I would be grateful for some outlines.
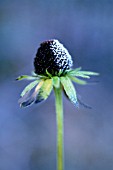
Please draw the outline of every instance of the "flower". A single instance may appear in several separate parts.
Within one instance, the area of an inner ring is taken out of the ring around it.
[[[44,42],[40,44],[40,46],[37,51],[36,56],[34,59],[34,71],[31,76],[25,75],[19,76],[16,80],[21,80],[25,79],[29,80],[33,80],[32,82],[25,87],[20,96],[21,96],[20,100],[19,101],[21,107],[26,107],[34,103],[38,103],[42,101],[47,99],[51,92],[53,88],[58,88],[62,87],[66,95],[72,103],[76,106],[78,106],[78,99],[77,95],[76,90],[72,82],[72,81],[79,84],[84,85],[88,83],[84,80],[78,78],[84,78],[89,80],[90,76],[98,75],[98,73],[87,71],[83,71],[82,72],[81,67],[74,69],[72,69],[73,63],[71,56],[66,48],[57,40],[53,39],[54,40],[49,40]],[[31,95],[29,94],[34,87],[35,89]]]

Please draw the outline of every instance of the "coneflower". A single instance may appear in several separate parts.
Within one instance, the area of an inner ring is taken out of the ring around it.
[[[71,56],[65,47],[57,40],[48,40],[50,41],[46,41],[40,44],[40,46],[37,51],[36,56],[34,60],[35,73],[39,75],[47,75],[46,70],[53,76],[58,75],[59,75],[59,73],[65,74],[65,70],[66,71],[72,68],[72,64],[73,64]]]
[[[79,104],[77,95],[76,90],[73,85],[72,81],[81,85],[84,85],[88,83],[84,80],[78,79],[81,78],[85,78],[89,80],[90,76],[98,75],[98,73],[87,71],[83,71],[82,72],[81,67],[74,69],[72,69],[73,63],[71,56],[65,47],[57,40],[53,39],[54,40],[49,40],[44,42],[40,44],[40,46],[37,51],[36,56],[34,60],[34,71],[31,76],[25,75],[19,76],[16,80],[21,80],[25,79],[29,80],[33,80],[32,82],[25,87],[20,96],[21,96],[20,100],[19,101],[21,107],[26,107],[34,103],[37,103],[47,99],[53,89],[54,89],[56,105],[56,110],[57,132],[57,169],[59,170],[63,170],[64,168],[64,159],[63,150],[64,146],[63,139],[63,115],[62,94],[62,90],[64,91],[66,95],[73,104],[78,107],[78,103]],[[34,92],[30,95],[30,91],[34,88],[35,88]]]

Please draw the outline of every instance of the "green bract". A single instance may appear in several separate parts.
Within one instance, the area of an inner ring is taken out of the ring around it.
[[[66,73],[62,75],[61,71],[57,76],[52,76],[46,69],[46,75],[48,76],[38,75],[34,73],[30,76],[26,75],[19,76],[16,80],[33,80],[33,82],[32,82],[25,87],[20,96],[21,96],[20,100],[19,101],[21,107],[25,107],[29,106],[34,103],[38,103],[47,99],[54,87],[55,88],[60,88],[60,85],[64,91],[66,95],[73,104],[77,107],[79,102],[77,96],[76,90],[72,82],[72,81],[78,84],[83,85],[87,84],[88,83],[84,80],[83,79],[89,79],[91,75],[92,76],[96,76],[100,74],[94,72],[88,71],[83,71],[82,72],[81,67],[75,69],[71,69],[65,72]],[[34,89],[32,93],[31,94],[32,89]],[[82,79],[80,79],[81,77]]]

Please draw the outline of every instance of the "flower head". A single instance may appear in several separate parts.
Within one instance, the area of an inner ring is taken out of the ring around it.
[[[16,80],[21,80],[25,79],[34,81],[25,87],[21,94],[21,97],[19,101],[20,105],[20,106],[25,107],[30,105],[33,103],[37,103],[47,99],[51,92],[53,88],[62,88],[69,99],[76,106],[78,106],[78,99],[77,95],[76,90],[73,85],[72,81],[79,84],[84,85],[86,84],[86,81],[78,78],[84,78],[88,79],[93,75],[98,75],[98,73],[87,71],[82,71],[81,68],[72,69],[73,63],[71,56],[65,47],[57,40],[50,40],[44,42],[40,44],[40,46],[37,51],[36,56],[34,60],[34,71],[32,75],[31,76],[25,75],[19,76]],[[31,95],[29,94],[34,87],[35,89]]]
[[[53,40],[55,39],[47,41],[46,41],[40,44],[40,46],[37,51],[36,56],[34,60],[35,73],[39,75],[47,75],[46,72],[46,70],[51,74],[54,76],[59,74],[60,71],[63,75],[67,70],[71,69],[73,62],[71,56],[65,47],[57,40]]]

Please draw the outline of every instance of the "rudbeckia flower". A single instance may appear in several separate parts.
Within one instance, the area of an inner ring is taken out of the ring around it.
[[[23,75],[18,77],[17,80],[27,80],[31,81],[24,89],[21,94],[21,99],[20,97],[19,102],[21,107],[25,107],[29,106],[34,103],[38,103],[47,99],[51,93],[51,92],[54,88],[55,95],[56,107],[57,132],[57,162],[58,170],[63,170],[63,116],[62,95],[62,90],[63,90],[70,101],[77,107],[79,106],[79,101],[77,93],[73,83],[74,82],[77,84],[84,85],[88,83],[83,79],[90,79],[90,76],[97,76],[98,74],[99,73],[88,71],[82,71],[81,67],[75,69],[71,68],[73,67],[73,63],[72,58],[67,49],[57,40],[53,39],[54,40],[49,40],[44,42],[40,44],[40,46],[37,51],[36,55],[34,59],[34,71],[33,71],[31,76],[27,75]]]
[[[22,80],[24,79],[32,81],[31,83],[27,85],[20,95],[21,97],[19,101],[21,107],[25,107],[30,105],[34,103],[38,103],[42,101],[47,99],[53,89],[54,88],[58,88],[61,86],[65,93],[73,104],[78,107],[79,102],[78,102],[76,90],[72,82],[74,82],[81,85],[85,85],[86,81],[79,79],[82,78],[88,79],[93,75],[98,75],[98,73],[86,71],[82,71],[81,68],[72,69],[73,63],[71,55],[69,53],[65,47],[57,40],[52,40],[46,41],[40,44],[40,46],[37,51],[36,56],[34,59],[34,71],[31,76],[25,75],[20,76],[16,79],[18,80]],[[35,88],[34,92],[30,95],[30,91],[34,88]]]

